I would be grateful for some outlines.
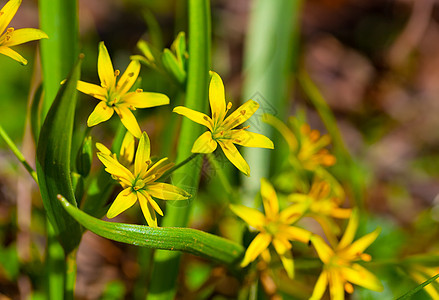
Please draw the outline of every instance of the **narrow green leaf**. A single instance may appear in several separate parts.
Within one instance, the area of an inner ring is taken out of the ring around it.
[[[405,294],[397,299],[398,300],[408,299],[426,286],[434,281],[438,278],[439,278],[439,274],[436,274],[436,275],[427,280],[416,287],[409,291]]]
[[[182,85],[185,83],[186,77],[186,73],[183,67],[181,63],[180,65],[177,59],[172,52],[168,49],[164,49],[162,56],[162,63],[167,72],[180,84]]]
[[[153,227],[120,223],[116,223],[100,220],[89,215],[80,210],[70,203],[64,197],[57,195],[60,202],[66,211],[77,221],[86,228],[98,235],[116,241],[143,247],[166,250],[181,251],[211,259],[229,265],[237,263],[245,251],[242,246],[229,240],[202,231],[189,228],[167,227]]]
[[[56,195],[62,192],[74,206],[76,202],[72,186],[70,164],[72,136],[77,93],[76,87],[80,72],[80,63],[79,61],[64,85],[62,85],[49,111],[41,130],[37,150],[37,158],[36,165],[39,184],[44,206],[46,210],[48,217],[66,253],[67,254],[79,244],[81,233],[80,227],[65,211],[57,200]]]

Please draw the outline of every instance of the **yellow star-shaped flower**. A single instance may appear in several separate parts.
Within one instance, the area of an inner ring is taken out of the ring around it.
[[[140,71],[140,64],[138,60],[131,61],[126,70],[122,75],[119,80],[116,80],[120,74],[119,70],[114,71],[112,62],[107,49],[102,41],[99,45],[98,68],[98,74],[101,82],[101,86],[81,81],[78,81],[77,89],[82,92],[95,98],[101,100],[87,120],[87,125],[91,127],[110,119],[114,112],[118,114],[123,124],[131,134],[138,138],[141,136],[141,131],[136,119],[131,111],[137,108],[147,108],[162,105],[169,104],[169,98],[164,94],[149,92],[144,92],[140,88],[133,92],[129,91],[137,79]]]
[[[12,19],[15,15],[22,1],[20,0],[9,0],[3,7],[0,11],[0,34],[2,34],[0,37],[0,53],[10,57],[24,65],[27,65],[27,60],[18,53],[10,48],[10,47],[25,43],[31,41],[38,40],[44,38],[48,38],[47,34],[42,31],[38,29],[30,28],[19,29],[15,30],[15,29],[11,27],[7,28]]]
[[[347,228],[342,238],[337,246],[332,250],[321,237],[316,235],[310,238],[321,260],[324,263],[323,270],[317,281],[312,295],[310,299],[315,300],[322,298],[329,283],[330,295],[332,300],[344,300],[344,291],[352,294],[353,290],[352,283],[359,285],[371,290],[378,291],[382,291],[383,287],[377,277],[366,269],[357,263],[358,260],[371,261],[371,255],[363,253],[368,246],[373,243],[379,234],[379,228],[355,241],[353,241],[358,227],[359,219],[359,215],[358,210],[354,210],[349,221]]]
[[[290,206],[279,213],[278,199],[275,190],[267,180],[261,179],[261,193],[265,215],[255,209],[240,205],[230,205],[232,211],[252,227],[256,229],[260,232],[253,240],[249,246],[242,261],[241,266],[244,267],[254,260],[261,254],[268,251],[266,250],[271,243],[278,254],[287,273],[290,278],[294,278],[294,263],[291,252],[292,246],[290,241],[299,241],[304,243],[308,243],[312,233],[299,227],[291,226],[301,217],[302,212],[298,211],[296,207]],[[264,256],[269,257],[269,255]]]
[[[97,155],[100,160],[106,167],[106,171],[116,178],[124,189],[120,192],[107,212],[107,217],[112,219],[135,204],[138,199],[143,214],[149,226],[157,227],[157,223],[156,212],[163,216],[162,210],[152,197],[164,200],[184,200],[192,197],[187,192],[175,186],[166,183],[156,182],[165,172],[173,167],[173,163],[162,164],[168,159],[164,158],[152,165],[150,157],[150,141],[148,135],[144,132],[141,136],[134,160],[133,172],[129,170],[118,161],[108,148],[101,144],[97,143],[96,145],[99,151]]]
[[[268,138],[260,134],[246,131],[249,126],[238,129],[234,129],[243,123],[251,117],[259,107],[258,103],[250,99],[227,117],[225,116],[232,106],[230,101],[226,106],[224,86],[220,76],[214,72],[210,72],[211,78],[209,89],[209,98],[212,116],[210,117],[203,113],[181,106],[174,108],[174,112],[185,116],[195,122],[205,126],[210,130],[202,134],[195,142],[191,151],[195,153],[211,153],[216,150],[218,143],[229,161],[237,167],[242,172],[248,176],[250,175],[250,169],[247,163],[241,155],[234,144],[250,147],[256,147],[272,149],[274,148],[272,141]]]

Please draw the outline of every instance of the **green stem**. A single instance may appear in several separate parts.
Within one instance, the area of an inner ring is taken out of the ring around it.
[[[64,289],[65,277],[66,263],[64,254],[64,250],[58,241],[54,230],[50,222],[47,219],[47,232],[48,236],[47,243],[46,266],[48,280],[46,281],[48,293],[48,299],[64,299]]]
[[[65,292],[65,299],[72,300],[74,299],[74,291],[76,280],[76,274],[77,268],[76,261],[77,253],[77,249],[75,249],[67,255],[66,260],[66,271]]]
[[[185,106],[201,112],[207,111],[208,101],[208,86],[210,63],[210,0],[188,0],[189,21],[188,44],[189,55]],[[155,254],[153,271],[148,300],[174,299],[181,253],[159,250]],[[187,164],[180,168],[178,172],[174,172],[172,178],[173,184],[185,189],[195,197],[198,190],[200,175],[201,156],[198,156],[193,164]],[[177,152],[177,161],[182,161],[190,155],[193,143],[202,133],[202,127],[188,119],[183,118]],[[161,226],[186,227],[188,222],[191,207],[189,201],[185,207],[167,205],[166,213]]]
[[[223,170],[219,164],[218,163],[215,157],[212,153],[211,153],[206,154],[206,155],[210,164],[211,164],[219,178],[220,181],[224,188],[226,193],[230,196],[233,192],[232,186],[226,176]]]
[[[192,153],[191,155],[181,162],[175,165],[170,169],[163,174],[161,178],[163,180],[164,180],[169,176],[175,171],[181,167],[185,165],[189,162],[191,161],[201,153]]]
[[[23,155],[15,144],[4,130],[2,126],[0,124],[0,136],[3,138],[7,145],[13,153],[22,164],[32,177],[35,181],[37,184],[38,182],[37,174],[35,171],[29,164],[26,160]]]

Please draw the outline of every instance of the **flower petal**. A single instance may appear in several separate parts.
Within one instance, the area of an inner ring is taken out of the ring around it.
[[[345,300],[344,283],[343,279],[337,271],[330,271],[329,276],[329,282],[330,290],[331,300]]]
[[[3,7],[0,11],[0,34],[3,33],[15,15],[22,1],[20,0],[9,0]]]
[[[256,111],[259,107],[258,103],[252,100],[249,100],[243,104],[239,107],[231,114],[225,119],[222,125],[224,127],[224,131],[235,127],[243,123],[251,117]]]
[[[141,175],[139,176],[141,176],[145,173],[149,166],[151,162],[150,159],[150,140],[146,132],[143,132],[140,139],[138,147],[136,153],[134,164],[134,172],[135,176]]]
[[[328,275],[326,271],[324,270],[323,270],[320,275],[314,287],[314,289],[312,295],[309,300],[320,300],[323,296],[326,290],[326,286],[328,285]]]
[[[219,140],[218,142],[220,145],[224,153],[231,163],[234,165],[242,172],[247,176],[250,176],[250,168],[247,163],[237,149],[233,144],[231,141],[223,140],[224,141]]]
[[[147,192],[153,197],[158,198],[164,200],[183,200],[188,199],[192,196],[184,190],[180,188],[170,184],[164,183],[153,183],[147,185]]]
[[[191,120],[199,124],[203,125],[207,127],[212,131],[213,129],[213,122],[211,118],[205,114],[188,108],[182,106],[178,106],[173,109],[173,112],[185,116]]]
[[[107,105],[104,101],[100,101],[88,118],[87,123],[88,127],[91,127],[96,125],[109,119],[110,119],[114,112],[114,108],[107,106]]]
[[[120,180],[129,185],[130,185],[133,180],[135,179],[133,175],[127,168],[122,165],[114,158],[110,155],[102,153],[103,152],[98,152],[97,155],[99,160],[103,163],[106,168],[105,171],[115,176]]]
[[[101,82],[101,86],[108,89],[115,86],[115,74],[112,62],[107,49],[103,41],[99,43],[98,67],[98,74]]]
[[[359,213],[358,209],[353,209],[346,229],[337,247],[338,249],[342,249],[346,247],[350,244],[351,244],[354,239],[358,227],[359,221]]]
[[[261,148],[274,149],[274,146],[272,141],[267,137],[261,134],[256,133],[244,130],[231,130],[231,138],[233,143],[243,146],[250,147],[257,147]]]
[[[122,162],[122,158],[127,164],[132,164],[135,152],[135,141],[134,137],[131,133],[127,131],[125,134],[124,139],[123,139],[120,151],[120,159]]]
[[[116,112],[119,116],[121,120],[121,121],[128,131],[132,134],[137,138],[140,138],[142,134],[140,128],[134,115],[128,107],[124,106],[118,106],[114,108]]]
[[[345,251],[343,251],[346,255],[356,257],[360,254],[364,252],[376,239],[380,233],[382,229],[378,228],[377,229],[370,233],[360,238],[347,247]]]
[[[285,224],[292,224],[294,223],[305,214],[308,208],[309,207],[307,203],[297,203],[299,204],[294,204],[281,211],[279,215],[279,219]]]
[[[112,153],[111,152],[106,146],[100,143],[96,143],[96,147],[98,150],[99,151],[103,153],[103,154],[110,155],[110,157]]]
[[[283,242],[281,240],[274,238],[272,242],[275,249],[281,259],[281,261],[287,273],[289,278],[293,279],[294,277],[294,262],[291,251],[291,244]]]
[[[107,100],[107,90],[104,88],[98,85],[82,81],[78,81],[77,84],[77,89],[81,92],[89,95],[100,100],[105,101]]]
[[[157,218],[155,212],[153,208],[149,203],[148,199],[146,197],[143,193],[137,193],[142,212],[146,220],[148,225],[151,227],[157,227]]]
[[[306,244],[309,243],[312,233],[308,230],[293,226],[289,226],[281,230],[280,235],[284,236],[287,239],[291,241],[298,241]]]
[[[111,219],[115,217],[132,206],[134,205],[137,200],[137,198],[136,193],[132,193],[131,187],[129,187],[120,192],[109,209],[107,213],[107,217]]]
[[[251,262],[255,260],[269,245],[272,239],[271,235],[266,233],[259,233],[253,240],[248,247],[243,260],[241,263],[241,267],[245,267],[246,266]]]
[[[342,276],[348,281],[355,284],[366,288],[375,291],[379,292],[384,290],[383,286],[376,276],[372,273],[363,267],[358,264],[354,264],[350,267],[345,267],[341,269]]]
[[[310,239],[316,250],[322,262],[326,264],[329,263],[330,259],[334,256],[334,252],[319,235],[312,235]]]
[[[276,193],[273,187],[269,181],[262,177],[261,182],[261,194],[264,208],[265,214],[268,218],[273,220],[276,219],[279,211],[279,207],[278,200]]]
[[[3,54],[19,62],[23,65],[26,65],[28,61],[18,53],[10,48],[8,47],[6,47],[0,46],[0,54]]]
[[[116,89],[119,95],[123,95],[127,93],[133,85],[137,79],[140,71],[140,62],[136,60],[132,60],[125,71],[120,78],[116,86]]]
[[[122,97],[122,101],[130,106],[137,108],[146,108],[160,106],[169,104],[170,100],[166,95],[160,93],[146,92],[136,92],[138,91],[129,93]]]
[[[219,121],[222,121],[225,115],[226,111],[226,104],[224,86],[223,82],[219,75],[216,72],[210,71],[211,78],[209,88],[209,100],[211,109],[212,117],[215,124]]]
[[[9,47],[25,43],[30,41],[39,40],[43,38],[48,38],[47,34],[42,31],[38,29],[30,28],[23,28],[25,29],[20,29],[14,30],[10,36],[10,40],[5,40],[2,44],[2,46],[6,46]]]
[[[151,195],[149,195],[147,191],[141,190],[143,191],[139,191],[147,198],[149,204],[159,215],[163,216],[163,212],[160,207],[154,199],[152,199]]]
[[[265,222],[265,217],[262,213],[255,209],[247,207],[242,205],[236,204],[230,204],[230,209],[239,217],[243,220],[249,225],[257,229],[260,229],[264,226]]]
[[[204,133],[199,137],[198,137],[193,146],[191,152],[196,153],[212,153],[217,147],[217,143],[216,141],[212,139],[212,135],[210,131],[207,131]]]

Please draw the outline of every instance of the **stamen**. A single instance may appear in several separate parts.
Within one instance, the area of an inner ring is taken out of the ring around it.
[[[371,255],[364,253],[363,252],[360,256],[360,257],[362,260],[367,262],[371,261],[372,258]]]
[[[141,88],[137,89],[136,88],[136,93],[142,93],[143,91],[143,89],[139,89]]]
[[[130,110],[135,111],[136,109],[134,106],[130,105],[129,108]]]
[[[120,75],[120,70],[115,70],[114,74],[116,77]]]
[[[346,282],[344,286],[344,288],[347,293],[352,294],[354,292],[354,288],[353,288],[352,284],[351,284],[347,282]]]

